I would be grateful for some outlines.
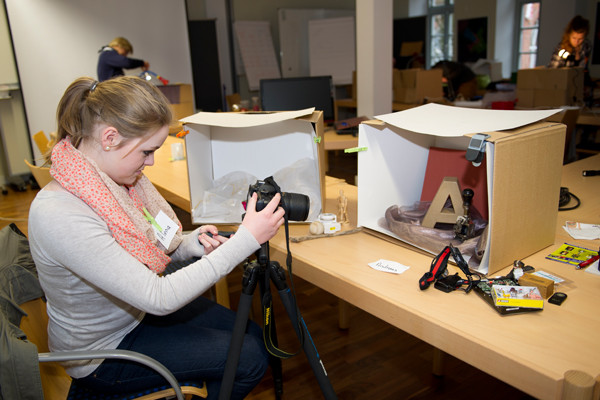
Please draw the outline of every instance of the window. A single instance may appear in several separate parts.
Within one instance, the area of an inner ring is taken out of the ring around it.
[[[518,31],[516,36],[518,39],[518,52],[516,65],[517,69],[532,68],[536,66],[537,57],[540,9],[540,1],[530,1],[520,0],[518,3],[518,23],[516,24]]]
[[[430,67],[443,60],[451,60],[453,57],[453,18],[454,0],[428,0],[429,37],[430,49],[428,56],[428,66]]]

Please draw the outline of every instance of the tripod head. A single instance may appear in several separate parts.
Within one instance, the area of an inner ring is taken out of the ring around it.
[[[265,268],[269,265],[270,260],[269,249],[269,243],[268,241],[264,243],[263,243],[259,249],[255,252],[256,260],[256,261],[260,267]]]

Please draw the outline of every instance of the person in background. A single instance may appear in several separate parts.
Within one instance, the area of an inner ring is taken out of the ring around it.
[[[180,223],[171,207],[142,172],[144,168],[154,164],[154,152],[165,142],[172,117],[168,101],[156,86],[138,77],[122,75],[99,83],[91,78],[78,78],[66,90],[57,109],[57,141],[51,152],[51,174],[54,179],[39,192],[30,207],[28,231],[31,251],[47,301],[49,348],[53,351],[125,349],[140,352],[157,360],[172,372],[179,381],[206,381],[209,398],[217,398],[219,392],[235,321],[235,313],[201,295],[274,236],[284,221],[284,209],[278,206],[282,196],[278,193],[260,212],[256,211],[256,192],[249,198],[243,223],[230,239],[220,236],[215,225],[205,225],[188,234],[182,234]],[[124,360],[73,361],[65,365],[67,371],[79,384],[103,393],[120,393],[146,389],[165,384],[162,377],[144,366]],[[268,367],[268,355],[259,325],[250,322],[244,338],[232,393],[233,399],[242,399],[259,383]],[[170,261],[194,260],[190,264],[169,274],[163,274]]]
[[[120,76],[124,75],[124,69],[128,69],[141,68],[145,71],[149,69],[149,62],[140,59],[130,58],[127,56],[133,53],[133,48],[131,44],[126,38],[120,37],[116,37],[106,46],[102,47],[99,51],[99,55],[97,69],[98,80],[101,82],[116,76]]]
[[[591,53],[591,45],[587,38],[589,31],[589,21],[578,14],[568,23],[564,31],[561,41],[556,47],[553,53],[548,68],[575,67],[582,67],[587,70],[589,57]]]

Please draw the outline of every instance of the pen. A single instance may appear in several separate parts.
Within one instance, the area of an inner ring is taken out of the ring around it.
[[[589,176],[595,176],[600,175],[600,170],[584,170],[583,172],[582,170],[582,175],[586,177]]]
[[[577,269],[580,269],[588,267],[590,265],[596,261],[600,259],[600,255],[595,255],[597,256],[594,256],[589,259],[578,264]]]

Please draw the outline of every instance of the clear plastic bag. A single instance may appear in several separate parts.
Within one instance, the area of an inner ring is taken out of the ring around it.
[[[436,228],[428,228],[420,225],[432,202],[417,202],[411,206],[401,206],[393,205],[386,210],[385,219],[380,221],[382,226],[396,235],[402,240],[415,246],[435,254],[439,254],[449,243],[459,249],[471,268],[476,268],[481,260],[487,237],[487,222],[482,218],[480,213],[472,206],[470,210],[470,215],[474,225],[474,237],[463,241],[456,239],[452,224],[436,224]]]

